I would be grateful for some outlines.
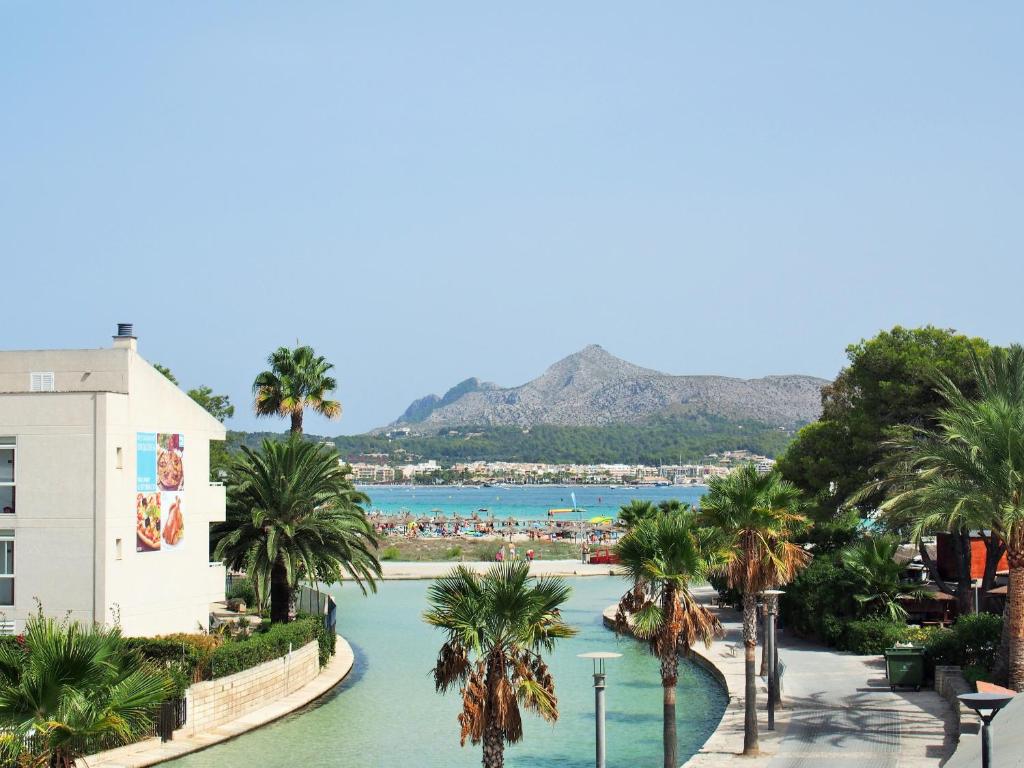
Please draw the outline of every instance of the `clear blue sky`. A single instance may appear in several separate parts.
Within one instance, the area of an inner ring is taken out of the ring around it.
[[[521,384],[561,357],[592,342],[637,363],[675,373],[835,375],[847,344],[894,324],[950,326],[1003,343],[1021,339],[1024,266],[1024,7],[1015,2],[702,2],[443,2],[163,3],[0,0],[0,226],[5,348],[106,346],[116,321],[134,321],[144,356],[171,366],[186,387],[204,383],[230,394],[240,408],[232,426],[284,429],[284,421],[257,421],[249,415],[249,386],[270,348],[302,339],[336,362],[345,414],[340,424],[307,419],[312,433],[358,432],[392,420],[412,399],[474,375],[508,385]]]

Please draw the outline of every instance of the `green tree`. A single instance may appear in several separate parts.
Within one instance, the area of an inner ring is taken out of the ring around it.
[[[213,529],[214,555],[232,569],[247,571],[262,605],[269,594],[272,622],[288,622],[294,590],[302,578],[333,583],[348,575],[364,590],[375,589],[375,579],[382,573],[375,553],[378,544],[363,507],[370,499],[353,488],[349,467],[340,465],[335,451],[323,445],[304,441],[295,434],[286,442],[265,440],[258,452],[245,447],[228,470],[228,519]]]
[[[558,718],[558,705],[552,677],[541,653],[553,650],[557,640],[573,636],[577,631],[563,620],[560,611],[572,591],[563,578],[530,578],[528,562],[510,561],[493,566],[482,575],[460,565],[428,588],[429,609],[424,613],[424,621],[445,631],[446,641],[441,647],[433,673],[436,690],[442,693],[459,686],[464,707],[458,719],[461,729],[461,743],[483,744],[483,768],[503,768],[505,744],[517,743],[523,738],[521,706],[552,722]]]
[[[707,533],[696,529],[691,512],[663,514],[639,519],[617,546],[617,552],[631,587],[619,602],[615,622],[617,632],[629,632],[648,643],[653,655],[659,659],[663,696],[663,752],[665,768],[677,768],[676,697],[679,657],[699,641],[708,645],[721,630],[721,625],[714,614],[695,600],[689,590],[691,581],[704,580],[721,554]]]
[[[918,429],[887,442],[892,460],[889,476],[877,486],[888,495],[881,507],[883,514],[912,518],[917,533],[935,529],[958,530],[968,522],[982,521],[1005,546],[1010,572],[1005,628],[1007,634],[1009,687],[1024,691],[1024,348],[1016,344],[1007,350],[997,349],[987,356],[974,355],[971,363],[975,392],[974,397],[949,378],[943,379],[938,390],[945,404],[937,413],[935,428]]]
[[[158,363],[154,363],[153,366],[156,370],[177,386],[179,383],[176,377],[168,367]]]
[[[96,751],[130,743],[150,734],[155,708],[173,693],[173,686],[168,674],[143,665],[125,646],[119,630],[59,621],[39,615],[27,619],[22,643],[0,645],[0,755],[8,761],[59,768],[73,768],[76,759]],[[26,743],[34,743],[32,756],[25,755]],[[26,742],[29,734],[34,734],[33,742]]]
[[[989,346],[984,340],[933,327],[907,329],[898,326],[846,348],[848,363],[833,383],[822,390],[823,413],[819,421],[802,428],[776,466],[783,476],[802,490],[810,504],[808,511],[815,520],[832,520],[849,497],[872,479],[872,469],[884,455],[883,443],[894,435],[894,429],[902,425],[921,428],[934,424],[936,413],[944,400],[935,390],[937,375],[949,378],[962,391],[970,395],[974,386],[970,363],[974,354],[987,354]],[[859,506],[870,512],[881,502],[881,494],[860,495]]]
[[[318,356],[311,346],[298,346],[293,349],[280,347],[268,356],[269,369],[258,374],[253,385],[255,413],[259,416],[279,415],[291,417],[291,433],[301,433],[303,429],[303,414],[306,407],[328,418],[340,418],[342,408],[339,401],[327,398],[337,387],[337,381],[328,373],[335,367],[322,356]]]
[[[791,539],[806,520],[799,512],[802,494],[794,485],[782,479],[776,471],[761,475],[752,463],[733,470],[728,476],[712,478],[701,504],[700,523],[718,532],[726,561],[721,569],[725,573],[728,587],[742,591],[746,676],[745,705],[744,754],[751,755],[759,752],[756,701],[755,663],[757,635],[756,602],[758,592],[788,584],[808,561],[810,556]]]
[[[228,395],[215,394],[211,388],[205,385],[189,390],[186,394],[215,418],[222,423],[227,419],[233,417],[235,409],[231,403]]]

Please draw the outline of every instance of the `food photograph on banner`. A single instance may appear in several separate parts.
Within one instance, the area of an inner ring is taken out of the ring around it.
[[[185,478],[183,457],[184,451],[184,437],[179,433],[141,433],[137,434],[137,495],[136,500],[137,552],[172,551],[182,546],[185,538],[184,511]]]

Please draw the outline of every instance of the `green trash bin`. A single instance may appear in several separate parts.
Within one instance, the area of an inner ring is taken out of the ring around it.
[[[924,681],[924,649],[920,647],[894,647],[885,650],[886,672],[891,691],[895,691],[897,686],[913,687],[915,691],[919,691]]]

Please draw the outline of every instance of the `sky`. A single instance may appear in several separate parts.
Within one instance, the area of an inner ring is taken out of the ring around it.
[[[282,430],[287,422],[251,416],[251,382],[272,349],[301,340],[335,363],[344,415],[338,423],[307,415],[308,433],[357,433],[393,421],[415,397],[443,391],[468,376],[517,386],[590,342],[637,364],[672,373],[750,377],[791,372],[833,377],[843,364],[845,346],[897,324],[947,326],[1003,344],[1022,340],[1021,281],[1024,276],[1024,6],[1015,2],[532,2],[107,2],[0,0],[0,254],[4,349],[106,347],[117,322],[134,322],[143,356],[171,367],[186,388],[203,384],[230,395],[238,410],[229,427]]]

